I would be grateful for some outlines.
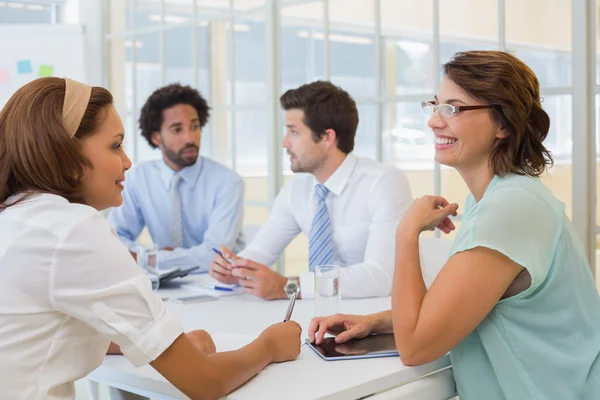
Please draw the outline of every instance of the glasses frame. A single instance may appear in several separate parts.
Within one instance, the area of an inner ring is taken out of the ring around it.
[[[490,109],[499,107],[501,106],[497,104],[485,105],[471,105],[457,106],[449,104],[436,104],[437,101],[431,100],[429,101],[422,101],[421,106],[424,112],[428,116],[433,116],[437,110],[440,114],[440,115],[444,117],[451,118],[455,116],[459,113],[465,111],[484,109]],[[433,110],[430,114],[427,110],[431,109]]]

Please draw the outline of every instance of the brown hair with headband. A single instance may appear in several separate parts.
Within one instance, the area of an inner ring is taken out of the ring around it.
[[[13,203],[12,199],[9,205],[13,205],[36,193],[47,193],[59,195],[72,202],[83,203],[81,191],[81,180],[86,168],[92,168],[90,161],[82,155],[80,140],[94,133],[105,118],[106,108],[114,102],[112,96],[105,88],[93,87],[86,107],[82,107],[79,112],[84,114],[75,132],[68,132],[63,120],[63,107],[66,91],[66,79],[50,77],[37,79],[20,88],[9,100],[0,113],[0,210],[7,208],[6,200],[14,195],[26,194]],[[74,101],[85,102],[87,97],[78,96]]]
[[[511,173],[522,175],[540,176],[553,161],[550,153],[542,143],[548,134],[550,123],[549,117],[541,106],[539,82],[533,71],[519,59],[507,53],[498,51],[468,51],[456,53],[452,59],[443,66],[444,74],[472,97],[486,104],[499,104],[489,111],[491,116],[507,133],[507,137],[497,141],[490,158],[490,164],[495,174],[501,176]]]

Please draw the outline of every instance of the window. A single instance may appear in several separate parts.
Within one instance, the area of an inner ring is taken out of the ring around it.
[[[46,24],[57,23],[58,19],[57,15],[61,1],[0,1],[0,24]]]
[[[583,133],[573,132],[573,67],[582,61],[573,58],[571,7],[584,7],[569,0],[555,0],[550,8],[544,0],[455,0],[451,2],[435,0],[275,0],[275,13],[271,13],[268,3],[264,0],[108,0],[110,7],[106,38],[110,56],[110,85],[130,132],[127,145],[135,161],[159,157],[137,134],[136,120],[139,109],[149,94],[159,86],[176,80],[197,87],[208,99],[213,109],[211,119],[203,134],[202,153],[235,169],[246,181],[246,224],[256,225],[265,220],[271,203],[282,184],[290,179],[289,161],[284,152],[272,151],[284,134],[282,113],[274,115],[279,95],[287,90],[318,79],[330,80],[348,91],[357,100],[360,116],[355,153],[394,164],[406,172],[414,197],[435,192],[462,205],[468,191],[457,171],[434,164],[433,138],[420,107],[420,101],[432,98],[441,78],[441,66],[457,51],[476,49],[504,49],[518,56],[534,70],[540,81],[544,108],[551,117],[551,128],[545,143],[555,157],[556,165],[542,179],[566,205],[567,214],[571,215],[573,208],[573,141]],[[286,272],[299,272],[305,267],[307,246],[302,237],[293,242],[286,254]],[[600,77],[594,91],[600,94]],[[600,70],[600,62],[596,60],[593,68]],[[600,129],[596,128],[596,137],[600,139]]]

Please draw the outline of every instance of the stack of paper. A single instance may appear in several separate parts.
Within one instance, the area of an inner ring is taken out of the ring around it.
[[[204,294],[206,294],[217,297],[223,297],[235,295],[243,294],[243,287],[239,285],[235,284],[233,285],[223,284],[215,280],[215,283],[193,283],[182,285],[182,289],[183,288]]]

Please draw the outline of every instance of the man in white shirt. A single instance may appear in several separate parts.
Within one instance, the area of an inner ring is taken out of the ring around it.
[[[286,92],[279,100],[285,112],[286,134],[281,144],[290,156],[291,170],[297,174],[278,194],[269,217],[247,248],[237,256],[223,245],[221,250],[225,258],[217,254],[210,266],[210,274],[220,282],[243,285],[246,292],[268,300],[285,298],[297,291],[302,298],[312,298],[314,294],[314,269],[315,265],[336,264],[341,266],[340,287],[343,296],[356,298],[386,296],[391,293],[395,251],[395,230],[404,212],[412,202],[409,184],[403,173],[394,167],[353,155],[354,140],[359,119],[355,102],[347,92],[329,82],[317,81]],[[297,277],[284,277],[269,268],[282,254],[287,244],[302,231],[309,237],[309,272]]]

